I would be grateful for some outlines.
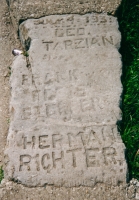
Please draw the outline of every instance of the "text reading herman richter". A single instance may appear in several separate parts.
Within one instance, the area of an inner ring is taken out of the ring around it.
[[[22,151],[27,153],[20,155],[19,171],[25,170],[29,171],[33,169],[39,171],[40,167],[44,170],[49,173],[54,168],[63,168],[63,169],[72,167],[76,169],[80,168],[82,162],[83,168],[90,168],[99,167],[103,165],[107,166],[108,165],[122,165],[122,160],[117,159],[117,150],[112,146],[113,142],[111,141],[115,141],[116,127],[112,126],[106,126],[102,127],[86,128],[83,130],[76,130],[67,132],[67,134],[60,134],[59,132],[55,133],[47,129],[46,132],[50,132],[50,134],[43,134],[36,136],[29,135],[31,136],[22,136]],[[39,152],[36,155],[36,150]],[[29,151],[31,151],[31,154],[28,154]]]

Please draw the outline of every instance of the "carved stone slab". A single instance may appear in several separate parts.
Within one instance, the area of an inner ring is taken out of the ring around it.
[[[30,186],[40,186],[48,184],[52,184],[58,186],[93,186],[97,183],[106,183],[116,185],[126,181],[126,176],[127,170],[124,152],[125,148],[122,142],[120,135],[117,130],[116,122],[120,119],[120,111],[119,106],[122,89],[120,80],[121,72],[121,59],[118,50],[120,43],[120,35],[116,18],[102,14],[92,14],[82,15],[62,15],[50,16],[38,19],[30,19],[22,23],[19,28],[21,41],[24,47],[29,50],[29,59],[21,55],[15,58],[12,67],[11,81],[12,93],[10,105],[11,113],[11,122],[7,142],[6,155],[6,176],[9,178]]]

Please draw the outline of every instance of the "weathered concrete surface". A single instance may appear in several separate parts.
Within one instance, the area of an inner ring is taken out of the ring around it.
[[[32,6],[33,8],[30,14],[30,7],[24,6],[30,3],[32,1],[24,1],[24,4],[18,4],[19,1],[14,1],[10,2],[13,4],[16,2],[17,7],[13,6],[14,10],[11,9],[12,15],[16,17],[15,21],[13,17],[13,23],[9,17],[9,13],[7,5],[5,0],[1,0],[0,13],[0,17],[1,21],[0,26],[0,86],[1,84],[0,91],[0,110],[1,108],[0,123],[0,165],[4,165],[3,159],[3,155],[6,139],[9,122],[8,108],[9,108],[8,102],[10,90],[9,92],[9,84],[8,80],[9,72],[8,68],[11,64],[12,60],[11,50],[15,47],[21,49],[19,41],[17,38],[17,33],[15,28],[13,28],[12,23],[15,24],[20,20],[20,16],[23,19],[30,18],[31,14],[34,14],[37,18],[46,15],[55,13],[56,15],[55,9],[62,6],[60,5],[57,6],[58,2],[54,4],[51,0],[53,7],[53,11],[51,8],[51,12],[47,13],[40,12],[41,9],[47,9],[40,6],[36,4],[36,8],[33,12],[34,6],[34,0]],[[68,199],[81,200],[104,200],[102,199],[111,200],[120,200],[139,199],[139,190],[134,181],[129,187],[121,185],[116,187],[112,187],[107,184],[95,185],[93,188],[87,187],[64,188],[47,186],[46,188],[42,187],[41,188],[37,187],[33,188],[25,187],[22,185],[12,182],[4,182],[0,187],[0,200],[17,200],[21,199],[26,200],[28,199],[32,200],[36,200],[40,199],[44,200],[51,199],[55,199],[59,200],[63,199],[70,200]],[[83,4],[80,4],[80,12],[81,10],[81,6],[85,6],[84,9],[88,7],[91,8],[87,3],[85,5],[83,0]],[[68,12],[70,1],[67,1],[67,4],[65,12],[69,13]],[[24,9],[24,12],[22,11],[22,15],[18,14],[20,8],[20,12]],[[111,0],[107,6],[112,5]],[[77,14],[78,10],[77,6],[75,11]]]
[[[50,0],[52,1],[44,0],[38,0],[34,2],[34,0],[27,0],[29,1],[23,0],[6,0],[9,6],[13,24],[16,29],[18,29],[18,25],[21,19],[22,20],[23,20],[31,18],[39,18],[43,16],[58,14],[65,14],[74,13],[83,14],[93,12],[104,12],[114,14],[121,2],[121,0],[69,0]]]
[[[76,13],[92,11],[97,11],[101,7],[105,8],[106,12],[114,13],[121,1],[121,0],[116,1],[112,0],[106,1],[85,1],[83,0],[70,2],[72,1],[41,1],[37,0],[35,3],[31,0],[26,1],[8,0],[1,0],[0,13],[1,22],[0,23],[0,80],[0,86],[1,84],[0,93],[0,107],[1,111],[0,120],[0,161],[3,166],[3,156],[4,148],[6,141],[6,137],[9,124],[9,117],[8,113],[9,105],[8,106],[9,98],[9,84],[8,80],[9,72],[8,68],[10,67],[12,60],[11,50],[15,47],[20,49],[20,42],[17,35],[18,25],[19,21],[23,19],[31,18],[39,18],[46,15],[62,13],[62,12],[66,13],[70,13],[74,11]],[[68,10],[72,3],[73,4],[72,9]]]
[[[0,87],[1,85],[0,90],[0,165],[2,165],[3,157],[3,153],[6,142],[6,138],[8,130],[8,125],[7,121],[9,117],[8,114],[8,100],[9,94],[8,89],[9,91],[8,84],[7,77],[5,80],[4,74],[5,76],[8,72],[7,68],[10,63],[6,61],[3,55],[7,53],[8,51],[9,45],[7,45],[7,49],[5,46],[7,38],[5,38],[7,33],[6,28],[4,22],[6,22],[5,17],[5,13],[3,12],[5,7],[3,4],[2,5],[0,8],[0,16],[1,20],[0,25]],[[9,56],[6,58],[9,59]],[[5,4],[6,6],[6,3]],[[7,11],[8,13],[8,10]],[[10,56],[10,53],[9,54]]]
[[[13,63],[11,79],[12,95],[10,106],[12,115],[9,132],[6,152],[7,158],[6,177],[17,181],[29,186],[41,186],[45,184],[70,187],[75,186],[93,186],[97,183],[110,183],[113,185],[126,182],[126,176],[127,170],[124,152],[125,147],[117,130],[116,123],[120,118],[120,113],[119,104],[122,88],[120,80],[121,72],[121,58],[118,49],[120,45],[120,35],[116,18],[103,14],[92,14],[82,15],[66,15],[45,17],[38,20],[28,20],[21,24],[19,29],[21,41],[24,47],[29,49],[29,56],[28,63],[24,56],[16,57]]]
[[[1,0],[0,13],[0,59],[0,166],[1,166],[5,163],[3,162],[4,150],[8,131],[9,121],[10,123],[9,108],[9,98],[10,94],[9,73],[10,73],[9,68],[11,65],[13,58],[13,57],[11,54],[11,50],[15,44],[16,45],[19,46],[15,40],[12,27],[11,24],[11,20],[10,20],[8,8],[6,3],[5,0]]]
[[[15,183],[11,181],[9,181],[3,180],[1,185],[0,186],[0,200],[20,200],[18,199],[26,200],[30,199],[31,200],[39,200],[37,199],[46,200],[62,200],[60,199],[69,200],[138,200],[139,198],[139,183],[138,181],[133,179],[128,185],[122,185],[115,187],[108,184],[107,185],[103,184],[99,184],[95,185],[96,186],[92,188],[90,187],[71,187],[73,188],[56,187],[50,186],[33,188],[25,187],[23,185]]]
[[[93,188],[89,187],[76,187],[70,188],[58,187],[54,187],[50,186],[33,188],[25,187],[22,185],[11,182],[4,182],[0,187],[0,199],[3,200],[21,200],[19,199],[26,200],[54,200],[62,200],[60,199],[69,200],[129,200],[128,196],[131,197],[136,195],[135,191],[131,190],[130,189],[130,193],[127,194],[126,187],[124,186],[118,187],[114,187],[110,185],[98,184]],[[134,199],[133,197],[132,200]]]

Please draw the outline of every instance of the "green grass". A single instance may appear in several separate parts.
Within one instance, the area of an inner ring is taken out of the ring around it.
[[[4,177],[4,172],[2,168],[2,165],[0,168],[0,184],[1,182]]]
[[[130,178],[137,178],[139,181],[139,0],[123,0],[118,12],[119,21],[120,25],[120,30],[122,34],[121,52],[123,59],[123,72],[122,81],[124,90],[123,93],[123,100],[122,104],[123,118],[121,126],[121,135],[127,149],[127,157],[129,170],[129,174]]]

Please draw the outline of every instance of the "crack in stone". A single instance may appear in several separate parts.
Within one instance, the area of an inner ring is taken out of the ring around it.
[[[38,107],[39,105],[39,94],[38,89],[35,82],[35,78],[33,78],[33,73],[31,64],[29,59],[29,55],[27,58],[26,56],[26,61],[27,65],[26,66],[29,70],[30,74],[31,72],[32,79],[32,83],[34,86],[37,93],[37,98],[38,96],[37,102],[38,100]]]

